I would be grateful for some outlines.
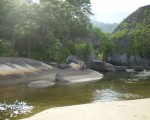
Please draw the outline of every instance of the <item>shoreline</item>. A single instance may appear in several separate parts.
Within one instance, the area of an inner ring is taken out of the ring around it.
[[[59,107],[48,109],[36,114],[29,118],[23,119],[21,120],[150,120],[150,98],[148,98],[144,99],[133,100],[121,101],[106,102],[92,103],[86,104],[67,106],[63,107]]]

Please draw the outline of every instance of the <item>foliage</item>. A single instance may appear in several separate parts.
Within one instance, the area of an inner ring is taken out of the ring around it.
[[[74,53],[75,44],[84,38],[86,38],[89,34],[91,27],[89,20],[89,16],[91,13],[90,0],[86,0],[82,1],[82,0],[77,1],[69,0],[64,1],[58,0],[43,0],[39,3],[32,3],[31,0],[1,0],[0,5],[0,38],[5,39],[11,41],[14,49],[18,54],[18,56],[28,57],[41,60],[46,60],[63,61],[69,55]]]
[[[149,39],[149,25],[144,25],[136,26],[137,29],[133,29],[132,32],[127,28],[132,26],[125,21],[122,26],[126,29],[121,29],[114,33],[112,36],[108,33],[103,33],[101,29],[92,26],[90,22],[91,9],[91,5],[90,0],[40,0],[40,3],[33,3],[32,0],[0,0],[0,54],[2,56],[10,56],[15,55],[13,51],[19,56],[23,57],[27,57],[39,60],[57,61],[60,62],[64,61],[69,55],[73,54],[77,55],[86,61],[91,51],[93,51],[93,45],[94,49],[97,53],[102,55],[103,59],[105,59],[107,55],[113,53],[116,47],[113,40],[121,41],[126,37],[132,39],[130,43],[129,51],[133,54],[140,54],[144,56],[148,56],[150,47],[148,43]],[[145,10],[145,14],[149,14],[149,10]],[[135,18],[134,22],[137,20]],[[93,42],[96,41],[96,43]]]
[[[12,45],[10,42],[3,40],[0,39],[0,56],[6,56],[4,57],[9,56],[14,56],[15,54],[13,50]]]
[[[75,47],[75,54],[81,58],[85,61],[87,61],[89,56],[92,51],[93,50],[92,45],[87,43],[88,44],[82,44],[84,43],[80,44],[76,44]]]
[[[149,45],[150,39],[150,20],[149,22],[150,14],[150,5],[149,5],[139,8],[138,10],[134,12],[121,22],[119,26],[117,27],[112,35],[112,39],[113,39],[116,45],[116,53],[121,53],[126,54],[128,58],[133,55],[135,55],[150,58],[150,43]]]
[[[115,44],[113,40],[111,38],[111,34],[109,33],[103,33],[101,30],[101,29],[95,27],[94,30],[96,35],[94,35],[98,37],[97,38],[99,41],[99,46],[97,47],[95,47],[95,49],[97,53],[98,57],[99,56],[104,60],[106,60],[107,55],[109,54],[110,55],[114,52],[115,48]]]
[[[124,29],[119,31],[118,31],[112,35],[112,39],[115,40],[121,40],[127,35],[128,31],[128,29]]]
[[[131,50],[133,54],[138,55],[144,56],[146,57],[150,57],[150,46],[149,41],[150,43],[150,24],[146,25],[148,24],[139,24],[135,27],[137,28],[130,33],[131,38],[131,42],[130,49]]]
[[[127,28],[129,26],[128,22],[123,21],[121,24],[122,24],[123,28]]]

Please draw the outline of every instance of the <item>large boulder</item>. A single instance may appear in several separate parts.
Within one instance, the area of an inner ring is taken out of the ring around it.
[[[55,81],[55,77],[56,73],[53,68],[53,67],[42,62],[30,59],[25,58],[13,57],[0,57],[0,86],[3,85],[8,85],[24,83],[28,83],[32,81],[39,80],[47,80],[53,82]]]
[[[104,62],[105,61],[94,60],[92,63],[92,69],[96,70],[97,71],[104,71],[111,72],[115,72],[115,67],[111,64]]]
[[[116,54],[109,56],[107,56],[107,61],[115,65],[122,66],[149,66],[149,59],[144,57],[138,56],[132,56],[128,57],[126,53],[122,54],[121,55],[116,53]]]
[[[72,56],[68,56],[67,61],[66,62],[67,64],[70,64],[70,66],[72,66],[72,67],[75,66],[75,70],[78,64],[78,69],[83,70],[86,69],[86,65],[85,65],[85,62],[82,59],[79,58],[80,57],[74,56],[72,55]],[[73,63],[76,63],[73,65]],[[75,64],[77,64],[76,66]]]

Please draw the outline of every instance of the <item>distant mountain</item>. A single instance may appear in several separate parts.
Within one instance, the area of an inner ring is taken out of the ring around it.
[[[94,20],[91,20],[91,22],[94,26],[99,28],[104,32],[113,32],[116,27],[117,29],[118,23],[111,23],[113,24],[109,23],[105,23]]]
[[[95,14],[91,16],[91,20],[92,19],[96,21],[99,21],[105,23],[119,23],[125,18],[128,16],[129,16],[130,12],[118,11],[107,12],[103,11],[105,12],[95,13],[93,13]]]

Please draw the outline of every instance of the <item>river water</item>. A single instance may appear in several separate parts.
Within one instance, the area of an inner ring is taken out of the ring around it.
[[[75,84],[61,85],[56,85],[49,88],[41,89],[37,89],[29,88],[25,85],[11,86],[0,87],[0,120],[16,120],[21,118],[28,117],[43,110],[54,107],[71,105],[89,103],[102,102],[111,101],[128,100],[133,99],[150,98],[150,71],[137,72],[129,71],[127,72],[105,73],[104,74],[104,78],[96,82],[82,83]]]

